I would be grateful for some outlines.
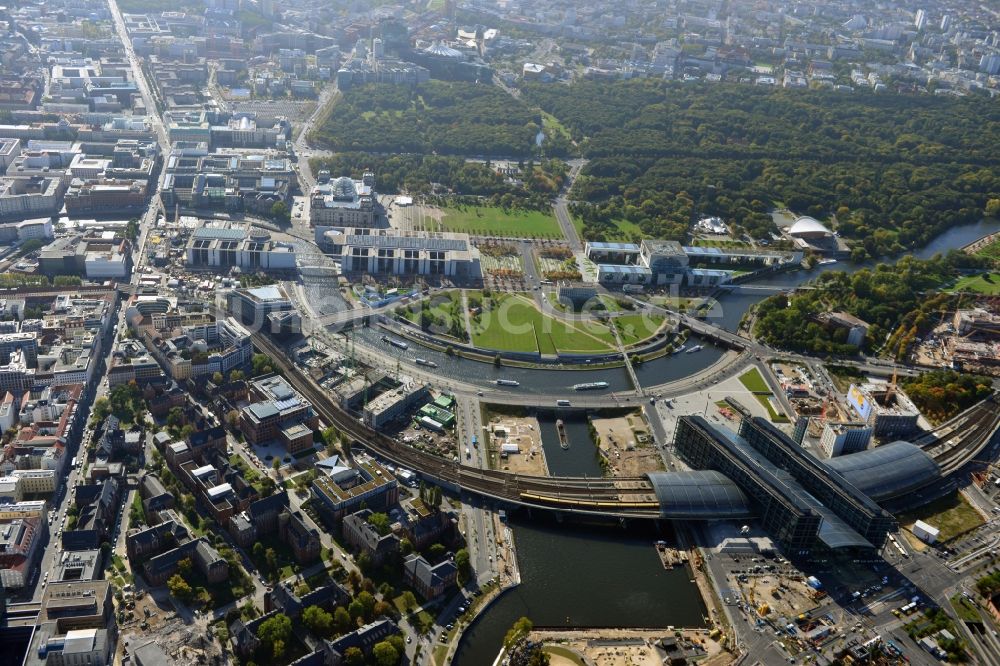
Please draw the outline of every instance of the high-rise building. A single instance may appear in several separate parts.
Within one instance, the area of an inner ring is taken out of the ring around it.
[[[915,15],[914,24],[918,31],[923,30],[926,25],[927,21],[927,16],[925,10],[921,9],[918,9]]]

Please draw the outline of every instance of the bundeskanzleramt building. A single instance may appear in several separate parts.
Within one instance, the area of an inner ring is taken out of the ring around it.
[[[324,239],[331,249],[333,255],[341,255],[341,270],[346,273],[362,273],[386,275],[435,275],[466,279],[477,279],[482,277],[479,251],[471,245],[468,234],[455,233],[413,232],[390,230],[376,234],[362,233],[355,228],[348,233],[330,231],[325,234]]]

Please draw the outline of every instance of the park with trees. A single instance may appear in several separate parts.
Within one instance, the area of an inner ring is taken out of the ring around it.
[[[571,192],[587,238],[598,240],[611,231],[610,221],[621,218],[639,226],[643,235],[680,240],[696,216],[717,215],[755,238],[766,238],[776,230],[768,212],[781,207],[831,222],[841,235],[855,242],[854,260],[894,255],[920,247],[950,226],[978,221],[1000,192],[1000,172],[994,146],[1000,141],[1000,112],[990,100],[978,98],[923,97],[917,106],[905,95],[842,94],[833,92],[774,89],[732,84],[699,84],[641,79],[615,82],[577,81],[570,85],[523,84],[523,97],[559,119],[590,159]]]

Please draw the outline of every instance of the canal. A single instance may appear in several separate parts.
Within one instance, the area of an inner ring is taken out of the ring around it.
[[[587,415],[583,411],[577,410],[570,412],[563,410],[558,412],[546,410],[537,414],[542,443],[550,476],[579,476],[602,477],[602,468],[598,461],[596,445],[589,432]],[[556,420],[562,420],[570,446],[567,450],[561,447],[556,425]]]
[[[498,653],[505,633],[520,616],[527,616],[538,626],[664,628],[668,626],[702,627],[706,609],[686,567],[664,570],[654,547],[656,540],[669,537],[654,530],[652,524],[634,524],[628,528],[560,525],[541,516],[519,513],[512,520],[522,584],[506,593],[465,632],[453,663],[457,666],[490,666]]]

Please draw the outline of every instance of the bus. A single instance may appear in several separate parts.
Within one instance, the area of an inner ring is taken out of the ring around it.
[[[78,461],[78,457],[74,456],[71,461],[71,469],[76,468]]]

